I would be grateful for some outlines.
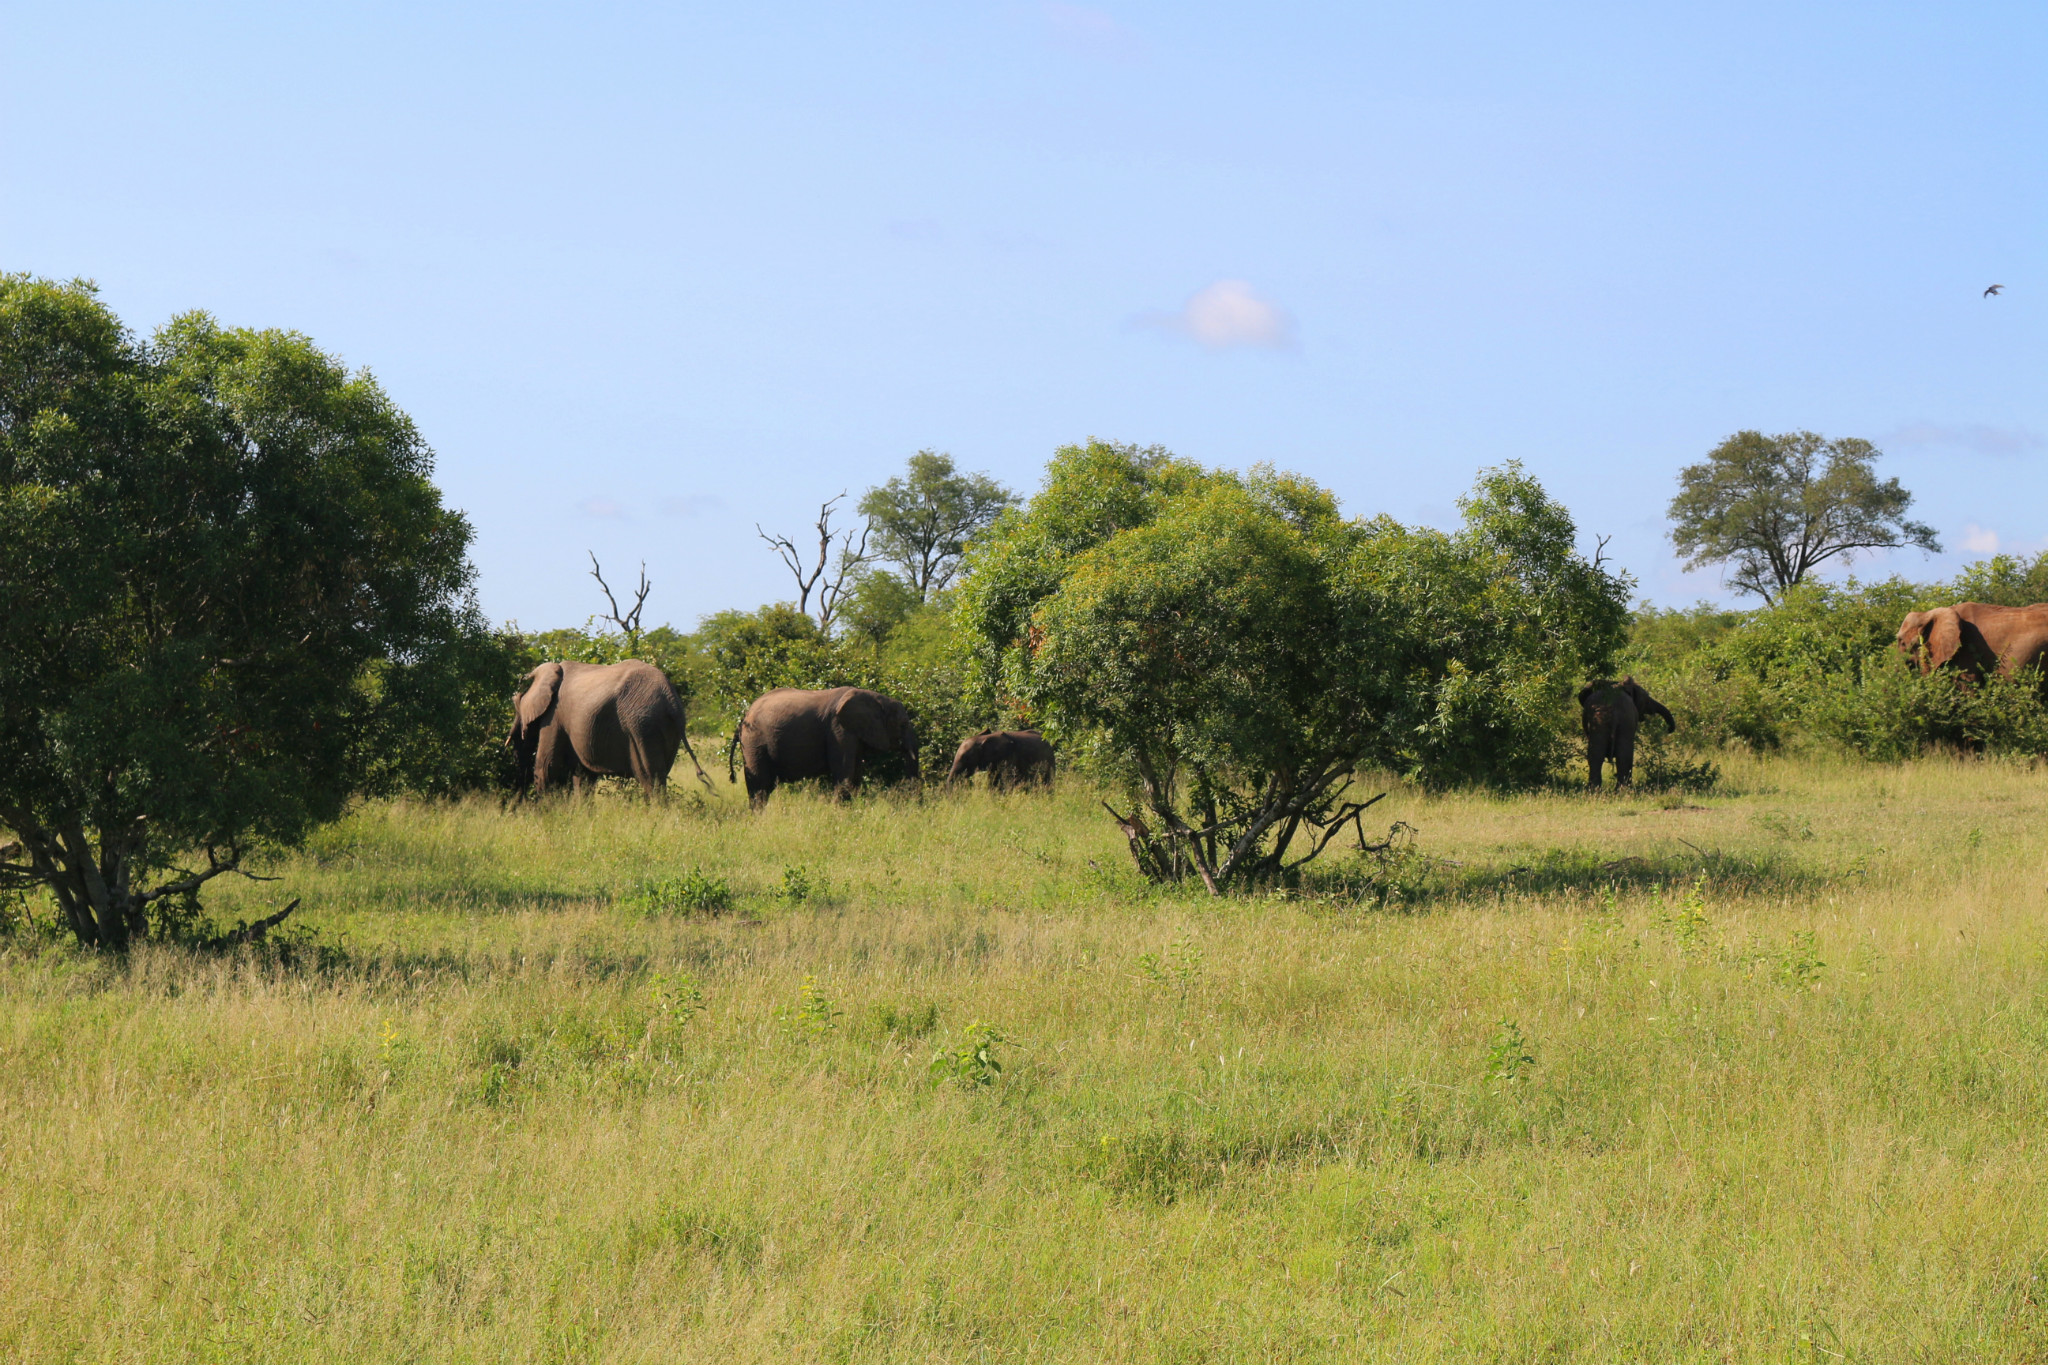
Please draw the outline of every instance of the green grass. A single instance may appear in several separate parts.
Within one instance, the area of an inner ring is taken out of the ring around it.
[[[1392,796],[1373,812],[1417,827],[1412,854],[1385,860],[1334,851],[1300,894],[1215,901],[1143,887],[1093,793],[864,798],[846,807],[784,791],[756,818],[738,798],[366,807],[260,883],[222,888],[210,907],[231,922],[295,897],[326,952],[198,958],[161,948],[106,962],[17,935],[0,962],[0,1353],[25,1360],[438,1361],[2038,1360],[2048,1355],[2048,937],[2048,777],[2016,765],[1731,762],[1722,795],[1655,798]]]

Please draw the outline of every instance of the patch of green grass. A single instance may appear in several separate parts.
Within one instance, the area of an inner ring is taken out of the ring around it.
[[[297,897],[326,957],[152,947],[121,961],[82,955],[36,929],[48,905],[24,904],[0,939],[0,1342],[16,1359],[1128,1361],[2038,1359],[2048,1354],[2048,1182],[2037,1153],[2048,1120],[2047,785],[2022,765],[1936,761],[1888,766],[1732,756],[1706,796],[1398,792],[1382,805],[1414,832],[1374,855],[1334,848],[1294,887],[1225,899],[1145,886],[1082,779],[1032,801],[783,792],[758,816],[731,800],[366,805],[270,871],[282,882],[221,887],[205,908],[223,924]],[[622,915],[617,890],[686,882],[720,880],[739,914],[686,904]]]

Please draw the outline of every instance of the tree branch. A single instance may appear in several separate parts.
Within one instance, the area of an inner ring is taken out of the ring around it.
[[[610,609],[609,618],[627,638],[629,651],[636,653],[640,636],[642,612],[652,586],[646,576],[644,560],[641,565],[634,605],[630,613],[622,614],[617,599],[603,577],[600,564],[594,552],[588,552],[592,560],[592,575],[599,583],[606,596]]]

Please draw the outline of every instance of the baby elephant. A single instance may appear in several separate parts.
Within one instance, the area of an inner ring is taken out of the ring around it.
[[[1055,767],[1055,751],[1039,732],[1030,730],[997,732],[983,731],[963,741],[957,750],[948,781],[952,782],[971,778],[975,773],[989,772],[991,787],[1000,788],[1043,782],[1050,785]]]
[[[1676,730],[1675,717],[1630,677],[1618,681],[1595,681],[1579,692],[1589,769],[1589,790],[1600,790],[1604,760],[1611,757],[1615,763],[1617,787],[1631,784],[1636,733],[1644,716],[1662,716],[1672,732]]]

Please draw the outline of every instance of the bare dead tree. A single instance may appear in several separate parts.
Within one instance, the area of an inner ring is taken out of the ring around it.
[[[836,506],[848,496],[846,490],[822,504],[815,527],[818,537],[815,562],[788,537],[768,534],[757,522],[757,535],[771,546],[791,573],[798,589],[797,610],[809,615],[816,595],[816,614],[820,630],[827,633],[854,584],[855,571],[870,561],[869,544],[873,524],[864,520],[857,533],[851,528],[834,533],[830,524]],[[833,552],[836,543],[838,550],[836,561]]]
[[[637,654],[640,639],[642,613],[651,585],[646,576],[644,560],[640,568],[639,580],[631,612],[622,613],[617,599],[603,577],[600,564],[593,552],[589,552],[593,563],[592,576],[598,581],[606,596],[610,609],[607,618],[627,637],[627,654]]]
[[[1613,537],[1610,535],[1596,537],[1596,552],[1592,562],[1592,568],[1596,573],[1603,571],[1605,549]]]

